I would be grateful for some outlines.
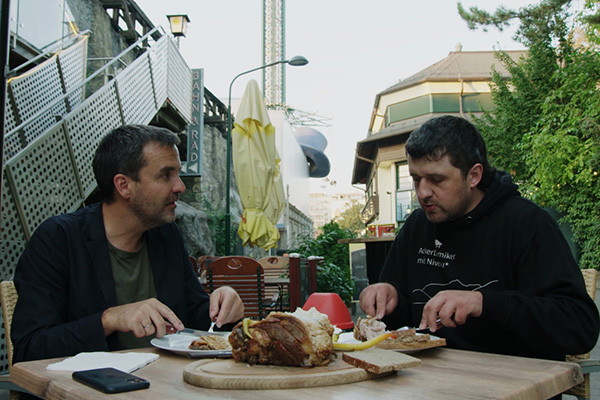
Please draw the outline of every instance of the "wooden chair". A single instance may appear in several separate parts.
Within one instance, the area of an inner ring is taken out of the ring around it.
[[[575,396],[579,399],[590,399],[591,395],[590,380],[590,373],[600,371],[600,360],[589,360],[590,356],[590,353],[579,355],[569,355],[566,357],[566,361],[579,363],[581,366],[584,373],[584,382],[563,393]],[[593,301],[595,298],[596,288],[598,276],[598,271],[594,269],[583,269],[582,272],[586,286],[586,290]]]
[[[18,299],[18,294],[15,288],[13,281],[2,281],[0,284],[0,302],[4,324],[6,350],[9,372],[8,378],[10,375],[10,371],[12,368],[14,350],[10,334],[14,310]],[[10,390],[10,400],[20,399],[20,392],[30,393],[9,381],[9,379],[5,381],[1,379],[0,384],[0,388],[6,389]]]
[[[289,257],[277,256],[267,256],[258,260],[259,263],[263,268],[265,280],[265,298],[270,300],[275,306],[266,311],[289,311]],[[269,279],[281,280],[281,279],[288,278],[288,283],[279,282],[269,283]]]
[[[208,255],[204,255],[199,257],[198,258],[196,264],[197,269],[196,270],[197,276],[203,280],[206,280],[206,276],[207,266],[209,264],[213,261],[219,257]]]
[[[245,310],[245,317],[257,319],[262,319],[265,317],[264,306],[264,296],[265,290],[263,269],[259,263],[253,258],[241,256],[226,256],[217,258],[207,265],[207,281],[205,286],[209,294],[219,287],[224,286],[229,286],[235,289],[240,296],[244,304]]]

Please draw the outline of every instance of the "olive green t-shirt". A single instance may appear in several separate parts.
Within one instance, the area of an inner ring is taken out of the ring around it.
[[[117,305],[128,304],[156,297],[156,290],[148,253],[147,244],[144,236],[142,247],[136,252],[129,252],[118,249],[109,243],[109,250],[115,287]],[[117,332],[119,347],[123,349],[146,347],[150,346],[150,341],[155,335],[140,338],[136,338],[132,332]]]

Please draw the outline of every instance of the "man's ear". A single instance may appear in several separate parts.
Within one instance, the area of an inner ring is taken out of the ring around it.
[[[113,183],[115,188],[116,194],[125,199],[129,199],[130,195],[130,178],[123,174],[116,174],[113,178]]]
[[[478,163],[476,163],[470,170],[468,174],[467,179],[469,183],[470,188],[475,188],[480,182],[482,178],[483,172],[483,168],[482,164]]]

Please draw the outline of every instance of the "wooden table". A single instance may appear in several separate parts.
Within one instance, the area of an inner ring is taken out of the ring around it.
[[[313,388],[280,390],[228,390],[206,389],[185,383],[182,378],[183,367],[195,360],[154,348],[147,348],[136,351],[159,353],[160,359],[133,373],[150,381],[150,389],[119,394],[107,395],[72,380],[70,372],[47,371],[45,366],[62,359],[32,361],[15,364],[10,373],[13,382],[35,394],[47,399],[81,400],[88,399],[137,399],[150,400],[211,398],[216,399],[236,399],[263,400],[336,398],[345,400],[375,398],[379,400],[416,399],[494,399],[517,400],[547,399],[583,381],[581,369],[578,364],[489,354],[441,348],[425,350],[414,355],[423,361],[422,366],[401,371],[396,374],[374,380],[342,385]]]

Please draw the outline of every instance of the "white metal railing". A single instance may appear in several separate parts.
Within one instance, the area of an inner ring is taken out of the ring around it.
[[[69,99],[80,94],[88,83],[116,63],[151,37],[158,27],[142,37],[134,44],[87,78],[69,86],[68,90],[49,96],[43,107],[38,108],[6,134],[3,179],[0,251],[1,275],[5,278],[11,277],[19,257],[32,233],[38,225],[50,216],[72,211],[80,207],[96,186],[91,167],[93,153],[99,142],[108,132],[122,124],[148,124],[168,99],[190,123],[192,108],[192,73],[168,35],[164,35],[113,78],[89,97],[74,104],[70,110],[62,105],[67,103]],[[44,65],[26,75],[33,80],[36,73],[47,74]],[[85,58],[84,52],[67,49],[63,53]],[[56,85],[39,85],[39,87],[56,89]],[[74,64],[81,65],[81,59]]]
[[[50,43],[43,48],[44,52],[29,60],[9,71],[6,74],[7,77],[11,77],[16,76],[17,72],[23,69],[28,66],[36,63],[44,58],[48,58],[50,54],[62,50],[67,47],[69,47],[79,39],[83,37],[88,36],[91,32],[91,30],[85,30],[74,35],[68,35],[60,38]]]

